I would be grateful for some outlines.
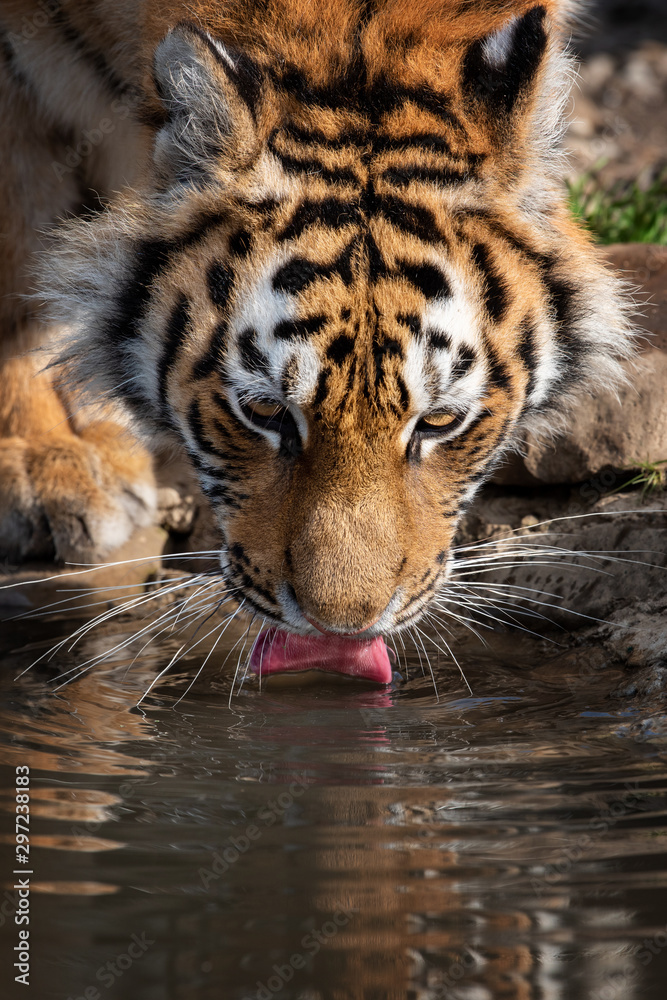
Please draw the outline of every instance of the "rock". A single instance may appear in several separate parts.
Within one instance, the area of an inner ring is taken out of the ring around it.
[[[602,499],[585,507],[575,490],[566,498],[536,492],[526,496],[504,495],[498,491],[498,495],[482,496],[468,516],[457,541],[473,547],[475,535],[484,543],[482,548],[471,547],[460,553],[469,560],[480,556],[479,570],[472,561],[463,567],[468,579],[474,580],[478,597],[485,592],[501,606],[503,593],[509,603],[543,614],[542,626],[550,628],[549,622],[570,632],[602,627],[601,623],[616,623],[590,639],[594,647],[602,644],[623,663],[630,655],[622,637],[631,631],[644,634],[633,643],[640,661],[667,655],[667,494],[661,493],[644,502],[640,492]],[[531,605],[527,598],[544,602]]]
[[[626,698],[639,696],[644,697],[655,695],[663,695],[667,688],[667,666],[659,663],[653,666],[642,668],[632,675],[631,679],[625,681],[612,693],[612,697]]]
[[[620,609],[610,618],[613,627],[608,628],[606,635],[600,635],[603,648],[618,661],[631,668],[664,667],[667,653],[667,601],[664,597],[660,600],[649,601],[640,611],[634,604]]]
[[[619,389],[618,397],[610,393],[587,397],[576,410],[565,433],[553,441],[539,440],[530,435],[526,435],[523,458],[512,457],[496,476],[495,481],[508,485],[533,485],[537,483],[582,483],[609,469],[622,470],[637,468],[639,463],[667,460],[667,270],[667,247],[640,244],[610,246],[606,251],[611,266],[622,273],[624,278],[641,289],[639,300],[643,304],[642,328],[653,336],[640,340],[638,357],[626,365],[630,384]],[[617,487],[630,477],[626,474],[611,477],[607,491]]]
[[[165,529],[178,534],[189,534],[192,529],[197,512],[197,504],[194,496],[190,493],[182,494],[173,487],[165,486],[158,489],[158,514],[159,522]]]

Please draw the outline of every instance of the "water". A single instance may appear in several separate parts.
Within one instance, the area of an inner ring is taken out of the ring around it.
[[[472,638],[459,648],[475,696],[470,698],[455,667],[433,657],[439,702],[415,655],[409,658],[410,680],[383,692],[349,682],[259,689],[247,685],[228,703],[235,656],[219,674],[219,650],[186,697],[178,701],[203,660],[199,649],[137,709],[136,702],[176,650],[172,639],[145,651],[129,671],[127,652],[53,694],[58,672],[82,662],[110,644],[109,631],[97,630],[73,650],[15,680],[15,676],[71,626],[62,620],[5,624],[2,686],[3,892],[0,920],[3,948],[0,996],[98,1000],[244,1000],[528,1000],[663,1000],[667,993],[667,773],[665,723],[659,708],[606,697],[619,678],[587,666],[587,651],[567,655],[546,643],[499,634],[486,652]],[[17,941],[12,890],[15,767],[28,764],[31,784],[30,988],[14,984],[9,953]]]

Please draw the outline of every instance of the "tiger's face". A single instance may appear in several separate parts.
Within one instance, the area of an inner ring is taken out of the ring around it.
[[[233,49],[215,36],[186,26],[172,31],[156,53],[156,86],[168,114],[156,141],[152,194],[102,222],[114,244],[114,299],[98,334],[86,333],[89,361],[76,360],[78,372],[103,380],[142,425],[177,438],[189,456],[224,533],[223,573],[247,608],[289,632],[371,637],[407,627],[422,615],[450,571],[452,542],[460,516],[520,428],[556,406],[597,367],[600,378],[613,369],[624,337],[614,286],[567,215],[545,164],[544,136],[560,47],[546,7],[517,3],[515,16],[454,23],[450,45],[403,37],[393,41],[374,21],[346,28],[327,59],[315,60],[306,40],[284,39],[281,59],[263,48]]]
[[[479,244],[466,245],[459,267],[446,250],[457,241],[451,210],[432,211],[429,239],[406,232],[386,154],[363,161],[357,153],[356,167],[364,189],[350,181],[325,193],[331,213],[328,219],[303,208],[301,184],[290,197],[288,177],[283,178],[285,196],[258,218],[245,217],[243,230],[231,230],[222,248],[219,234],[212,236],[197,296],[165,288],[159,323],[175,329],[183,322],[207,331],[217,322],[219,335],[195,361],[185,350],[171,365],[168,382],[175,421],[219,516],[226,540],[225,573],[252,609],[301,631],[385,632],[417,619],[445,576],[457,521],[511,431],[526,396],[528,373],[519,369],[512,380],[508,362],[490,336],[502,310],[507,326],[521,326],[526,302],[499,301],[506,294],[490,258],[470,289],[470,259],[481,252]],[[372,209],[365,209],[363,189],[374,191]]]

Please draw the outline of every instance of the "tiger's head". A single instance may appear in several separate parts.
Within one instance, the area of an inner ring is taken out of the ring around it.
[[[247,607],[287,632],[372,637],[407,627],[422,615],[450,571],[452,542],[461,514],[522,428],[548,423],[578,390],[612,381],[630,345],[618,290],[568,213],[552,166],[568,63],[563,53],[563,4],[526,2],[414,5],[408,12],[384,1],[366,15],[354,3],[274,1],[242,19],[174,27],[155,51],[155,88],[164,110],[144,191],[117,201],[99,219],[72,226],[51,280],[76,313],[80,334],[65,351],[64,364],[81,381],[118,400],[148,437],[165,436],[186,450],[223,531],[222,570]]]

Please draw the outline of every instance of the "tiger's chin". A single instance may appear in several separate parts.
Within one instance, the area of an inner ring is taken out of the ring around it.
[[[331,634],[325,635],[300,635],[272,626],[260,633],[255,641],[250,659],[250,670],[260,678],[316,670],[335,675],[342,675],[385,686],[392,682],[393,670],[389,649],[381,636],[369,639]]]

